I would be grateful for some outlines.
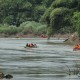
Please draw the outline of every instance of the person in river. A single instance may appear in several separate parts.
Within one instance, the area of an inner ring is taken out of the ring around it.
[[[37,45],[35,44],[33,44],[33,47],[37,48]]]
[[[32,43],[28,45],[30,46],[28,47],[33,47],[33,43]]]
[[[28,44],[27,42],[26,47],[37,47],[37,45],[32,43]]]
[[[26,46],[27,47],[30,45],[27,43]]]
[[[75,45],[76,46],[72,49],[75,50],[80,50],[80,44],[79,44]]]

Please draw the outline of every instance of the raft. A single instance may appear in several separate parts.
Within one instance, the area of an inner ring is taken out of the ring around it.
[[[23,48],[37,48],[37,46],[30,47],[26,46]]]
[[[73,51],[80,50],[80,44],[79,44],[75,45],[75,47],[73,49]]]
[[[73,48],[73,51],[77,51],[80,50],[80,48]]]

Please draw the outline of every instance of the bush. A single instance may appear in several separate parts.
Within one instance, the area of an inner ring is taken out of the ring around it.
[[[29,21],[22,23],[19,28],[20,31],[24,34],[31,33],[38,34],[42,33],[46,33],[46,25],[42,25],[41,23],[38,23],[34,21]]]
[[[18,28],[15,26],[3,25],[1,25],[0,28],[0,33],[4,33],[10,35],[18,33]]]
[[[73,24],[75,28],[78,33],[79,38],[80,36],[80,12],[74,12],[73,19]]]
[[[45,33],[45,35],[47,30],[46,25],[42,25],[41,23],[38,23],[34,21],[26,21],[28,22],[24,22],[19,26],[21,27],[17,27],[12,25],[11,26],[6,24],[2,25],[0,25],[0,33],[8,34],[9,35],[13,35],[19,33],[24,34],[28,34],[32,33],[33,34],[38,34],[36,35],[43,33]]]

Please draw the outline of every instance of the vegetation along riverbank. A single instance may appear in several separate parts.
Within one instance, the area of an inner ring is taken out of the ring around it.
[[[16,0],[1,0],[0,3],[0,12],[1,10],[0,14],[1,18],[0,16],[0,36],[3,37],[10,37],[12,36],[13,38],[15,34],[18,38],[18,35],[25,37],[26,37],[25,35],[31,36],[27,34],[29,34],[33,35],[33,37],[37,36],[41,36],[39,35],[44,34],[48,36],[48,40],[49,39],[51,35],[58,34],[71,34],[76,32],[78,36],[79,39],[80,35],[80,1],[78,0],[23,0],[25,1],[19,0],[14,1]]]

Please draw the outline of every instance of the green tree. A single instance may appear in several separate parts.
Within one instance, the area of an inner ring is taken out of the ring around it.
[[[63,7],[59,8],[55,8],[54,11],[53,9],[50,15],[50,26],[56,31],[57,31],[61,28],[66,26],[70,26],[71,24],[71,16],[70,18],[71,14],[71,10],[67,8],[61,8]]]
[[[58,31],[64,30],[65,32],[65,29],[70,29],[68,30],[74,31],[75,30],[72,23],[72,20],[73,14],[75,11],[79,11],[80,1],[78,0],[57,0],[53,1],[53,3],[51,5],[45,12],[41,18],[41,22],[45,23],[45,25],[46,23],[49,28],[50,26],[52,30],[53,28],[53,33],[60,32]],[[72,30],[73,28],[74,30]]]
[[[47,4],[48,6],[50,5],[52,0],[50,0],[50,3],[48,4],[49,0],[46,1],[46,3],[43,3],[43,0],[0,0],[0,23],[6,24],[5,23],[14,25],[19,26],[22,22],[29,21],[39,21],[40,18],[43,14],[47,8]]]
[[[73,24],[75,28],[78,33],[79,38],[80,36],[80,12],[74,12],[73,19]]]
[[[56,8],[57,7],[64,7],[69,8],[73,8],[77,7],[78,3],[78,0],[55,0],[55,2],[53,2],[51,6]]]

